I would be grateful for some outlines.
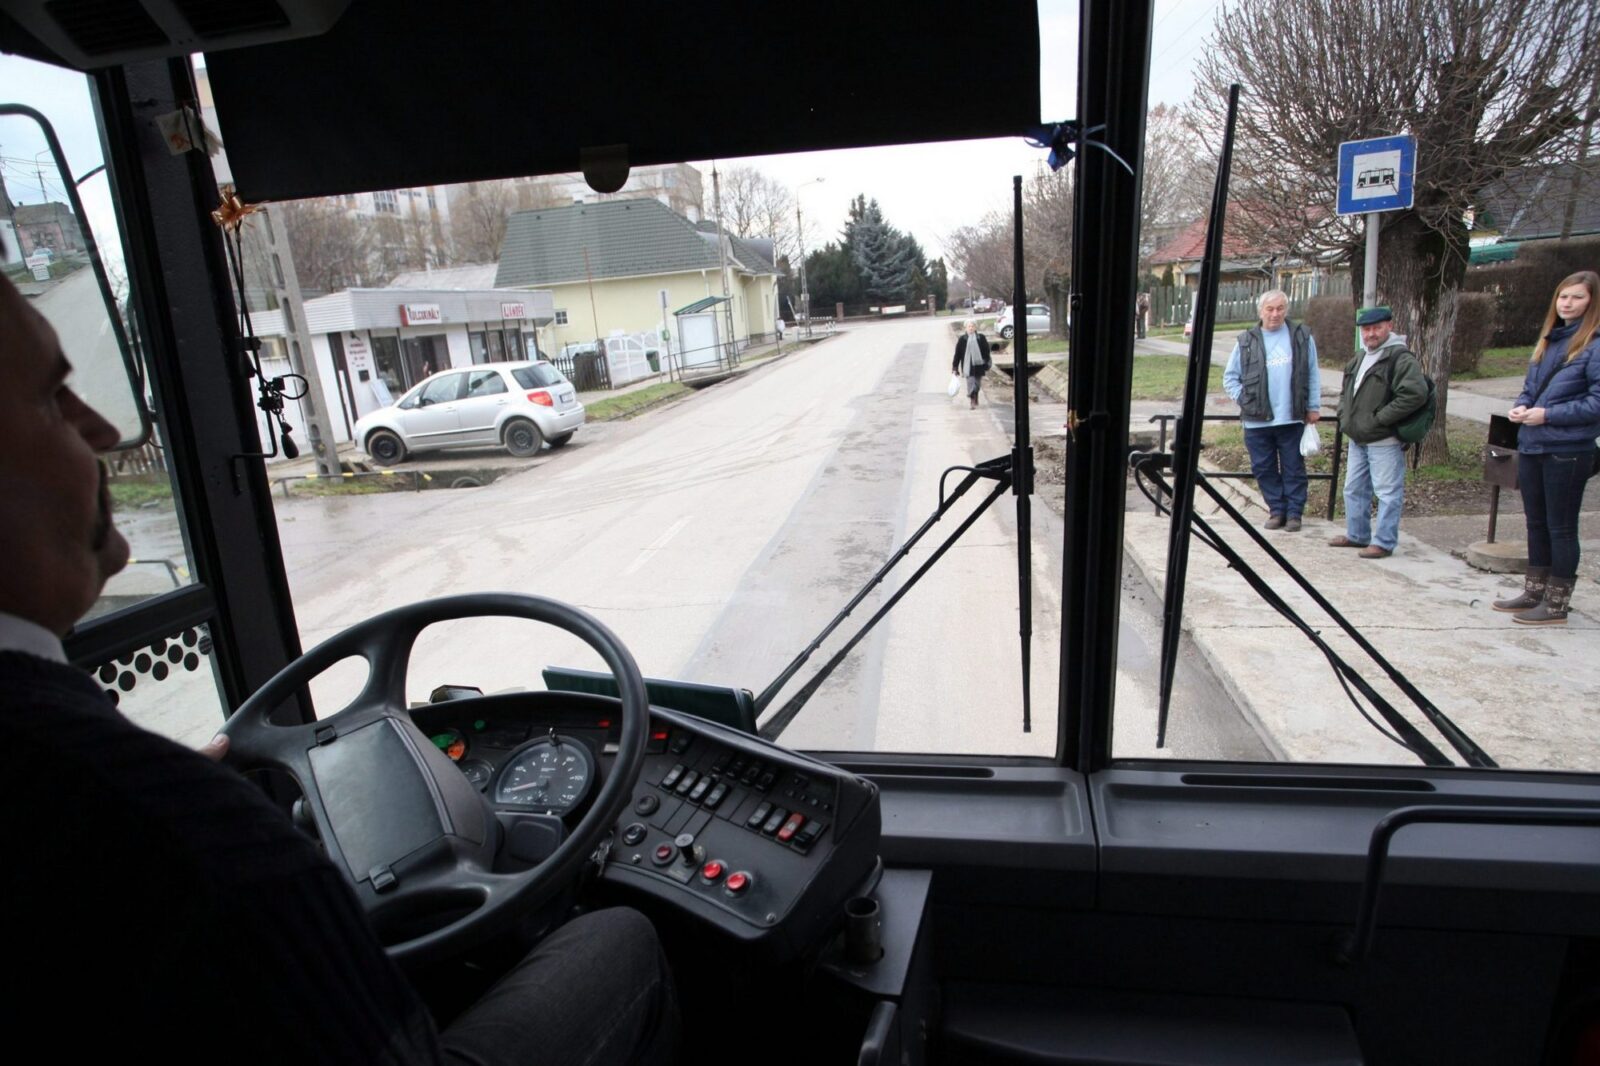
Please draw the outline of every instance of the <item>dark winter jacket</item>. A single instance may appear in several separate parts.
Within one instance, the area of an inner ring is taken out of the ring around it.
[[[952,373],[960,375],[962,371],[963,359],[968,335],[964,331],[958,339],[955,349],[952,367]],[[981,362],[988,365],[991,361],[990,350],[987,340],[982,333],[971,334],[977,338]]]
[[[1405,346],[1404,337],[1393,333],[1380,348],[1381,358],[1372,367],[1356,390],[1356,378],[1366,352],[1360,349],[1344,369],[1339,412],[1341,431],[1353,442],[1367,444],[1394,438],[1397,425],[1421,408],[1427,399],[1427,383],[1419,361]]]
[[[1260,324],[1237,337],[1240,360],[1239,372],[1241,391],[1237,399],[1243,419],[1270,423],[1275,418],[1268,386],[1268,372],[1266,362],[1266,344]],[[1290,385],[1291,417],[1303,422],[1306,414],[1310,366],[1315,354],[1310,332],[1304,324],[1285,321],[1290,330],[1293,358]]]
[[[1567,356],[1570,342],[1576,330],[1575,324],[1559,326],[1548,335],[1545,352],[1538,363],[1530,362],[1523,389],[1516,402],[1520,405],[1545,408],[1545,423],[1537,426],[1521,425],[1518,434],[1518,451],[1529,454],[1558,453],[1584,451],[1593,446],[1600,435],[1600,335],[1595,336],[1569,363]]]

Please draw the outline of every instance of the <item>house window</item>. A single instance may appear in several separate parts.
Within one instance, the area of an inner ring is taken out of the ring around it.
[[[554,311],[555,319],[555,324],[559,326],[568,324],[568,312],[564,309],[558,309]]]
[[[378,191],[373,194],[375,209],[376,213],[398,214],[398,199],[395,191]]]

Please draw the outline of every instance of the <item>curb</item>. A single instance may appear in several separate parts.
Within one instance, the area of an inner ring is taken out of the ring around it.
[[[1223,665],[1220,655],[1204,632],[1195,630],[1191,613],[1185,611],[1180,630],[1185,633],[1221,687],[1230,696],[1244,721],[1277,761],[1293,761],[1294,757],[1272,733],[1256,709],[1250,696],[1236,683],[1230,670]],[[1164,598],[1166,581],[1163,573],[1158,583],[1153,562],[1145,559],[1136,543],[1123,536],[1124,557],[1129,560],[1155,596]],[[1222,485],[1222,491],[1231,497],[1238,506],[1261,506],[1259,498],[1226,480]]]

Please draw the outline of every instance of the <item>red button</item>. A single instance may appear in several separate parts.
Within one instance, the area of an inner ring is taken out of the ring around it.
[[[736,872],[728,877],[726,884],[727,892],[735,894],[740,893],[747,889],[751,880],[751,876],[744,872]]]
[[[703,867],[701,873],[702,877],[709,882],[715,882],[721,878],[725,870],[723,863],[719,861],[713,860],[706,863]]]
[[[788,842],[804,824],[806,820],[804,816],[798,813],[793,813],[777,833],[777,839],[782,842]]]

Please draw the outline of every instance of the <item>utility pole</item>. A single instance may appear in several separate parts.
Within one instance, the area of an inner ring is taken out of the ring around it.
[[[724,312],[729,334],[725,341],[726,352],[730,360],[737,347],[732,312],[726,239],[724,235],[722,215],[720,203],[720,180],[715,161],[713,161],[713,179],[714,209],[716,217],[718,246],[723,295],[725,300]]]
[[[320,377],[320,370],[305,319],[304,303],[287,231],[273,208],[263,205],[264,225],[256,230],[264,234],[272,272],[265,280],[275,288],[285,321],[286,347],[292,371],[306,381],[305,395],[298,400],[309,443],[320,476],[338,476],[341,472],[333,436],[329,430],[325,413],[326,395]],[[277,240],[279,232],[285,236],[282,241]]]
[[[795,192],[796,204],[797,238],[799,246],[800,262],[801,304],[800,313],[805,325],[809,327],[810,312],[809,291],[805,265],[806,259],[804,247],[804,231],[799,194],[801,189],[811,184],[824,182],[824,178],[820,177],[797,185]]]

